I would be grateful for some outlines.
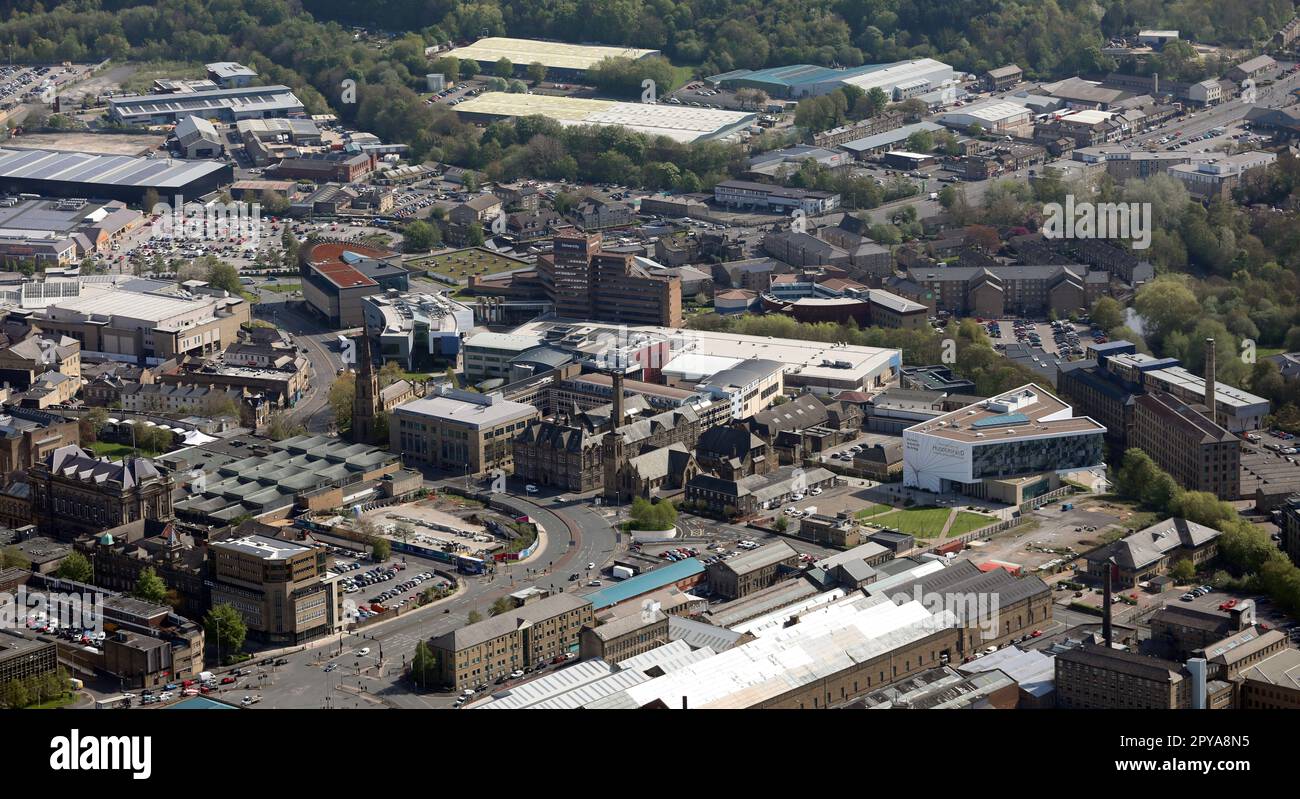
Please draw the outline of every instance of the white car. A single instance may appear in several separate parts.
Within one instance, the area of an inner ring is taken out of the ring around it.
[[[355,655],[359,657],[367,656],[371,651],[369,647],[363,647],[355,652]]]
[[[592,570],[596,568],[596,566],[594,562],[589,562],[586,567],[588,570]]]
[[[815,488],[810,489],[809,494],[814,496],[818,495],[822,493],[822,489],[818,487],[813,487]]]
[[[528,484],[530,485],[526,485],[525,490],[527,494],[537,494],[539,490],[536,485]]]

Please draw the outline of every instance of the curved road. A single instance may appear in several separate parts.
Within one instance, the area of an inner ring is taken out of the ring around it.
[[[612,559],[618,546],[618,534],[596,508],[579,499],[556,505],[552,499],[523,495],[522,484],[508,491],[508,503],[538,521],[547,532],[547,542],[541,553],[526,565],[502,564],[495,575],[460,576],[467,588],[454,598],[363,631],[361,635],[347,635],[341,643],[333,638],[328,644],[287,656],[288,664],[274,669],[255,691],[265,697],[257,707],[268,708],[374,707],[449,708],[456,697],[448,693],[414,693],[400,680],[405,660],[410,657],[417,643],[466,625],[469,613],[475,610],[486,618],[494,600],[532,585],[559,591],[586,590],[587,562],[594,562],[599,570]],[[323,672],[323,663],[341,650],[348,654],[334,659],[340,667],[330,675]],[[454,477],[425,483],[431,487],[458,483]],[[352,654],[363,646],[373,650],[366,657]],[[577,571],[584,579],[570,583],[567,577]]]

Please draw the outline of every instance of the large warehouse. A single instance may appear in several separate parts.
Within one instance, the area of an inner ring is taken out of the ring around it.
[[[176,194],[193,201],[233,182],[233,165],[215,161],[185,160],[94,154],[35,149],[0,148],[0,191],[9,194],[35,194],[47,197],[69,197],[116,200],[139,205],[148,191],[153,189],[163,202],[175,203]]]
[[[656,326],[622,326],[591,322],[532,321],[512,331],[515,335],[537,336],[550,346],[574,352],[579,360],[595,355],[594,363],[605,369],[611,361],[621,365],[640,364],[640,377],[654,383],[670,363],[674,369],[705,382],[714,375],[746,361],[773,361],[783,365],[783,385],[822,394],[876,389],[897,383],[901,364],[901,350],[895,349],[767,337],[717,331],[687,330]]]
[[[484,72],[491,74],[497,62],[503,57],[511,61],[517,72],[525,70],[531,63],[540,63],[547,67],[550,79],[561,76],[580,77],[594,65],[607,58],[622,58],[636,60],[661,54],[658,50],[633,48],[617,46],[581,45],[503,37],[487,37],[479,40],[468,46],[454,49],[448,55],[459,59],[476,61]]]
[[[109,98],[109,117],[114,121],[130,125],[157,125],[174,123],[184,116],[194,115],[229,123],[244,119],[257,119],[305,115],[305,108],[289,87],[281,85],[239,87],[180,93],[133,95]]]
[[[776,98],[797,99],[828,94],[845,85],[853,85],[865,91],[878,87],[893,100],[898,101],[925,94],[955,80],[956,74],[951,66],[932,59],[926,58],[893,63],[868,65],[849,69],[838,69],[804,64],[770,68],[756,71],[742,69],[706,78],[708,83],[728,89],[757,88]]]
[[[484,122],[506,117],[544,116],[565,125],[620,125],[651,136],[665,136],[683,143],[725,138],[755,124],[757,115],[753,113],[661,104],[636,103],[551,96],[489,92],[459,104],[455,110],[468,120]]]

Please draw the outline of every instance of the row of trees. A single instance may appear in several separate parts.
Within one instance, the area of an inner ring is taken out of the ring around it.
[[[658,48],[679,62],[700,63],[707,74],[737,69],[801,63],[849,66],[927,56],[941,58],[972,72],[1017,62],[1039,75],[1092,71],[1109,64],[1099,51],[1109,37],[1128,34],[1142,26],[1178,27],[1186,38],[1238,46],[1265,40],[1294,13],[1289,0],[1242,0],[1229,4],[1200,0],[1110,0],[1103,4],[1043,3],[1030,0],[851,0],[844,2],[814,2],[742,0],[721,4],[684,0],[586,0],[576,3],[553,0],[455,0],[431,5],[423,0],[384,0],[361,9],[345,0],[306,0],[305,7],[319,16],[365,25],[382,18],[386,25],[417,29],[433,22],[436,37],[472,39],[482,35],[511,35]]]
[[[69,693],[69,678],[67,672],[59,666],[55,671],[40,675],[34,675],[20,679],[12,679],[0,686],[0,705],[10,709],[20,709],[59,699]]]

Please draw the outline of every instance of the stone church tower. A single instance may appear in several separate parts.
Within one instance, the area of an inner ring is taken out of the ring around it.
[[[377,420],[381,411],[379,381],[379,377],[374,367],[369,336],[364,330],[358,339],[356,348],[357,358],[351,437],[354,442],[369,444],[379,443],[384,446],[387,442],[375,442]]]

